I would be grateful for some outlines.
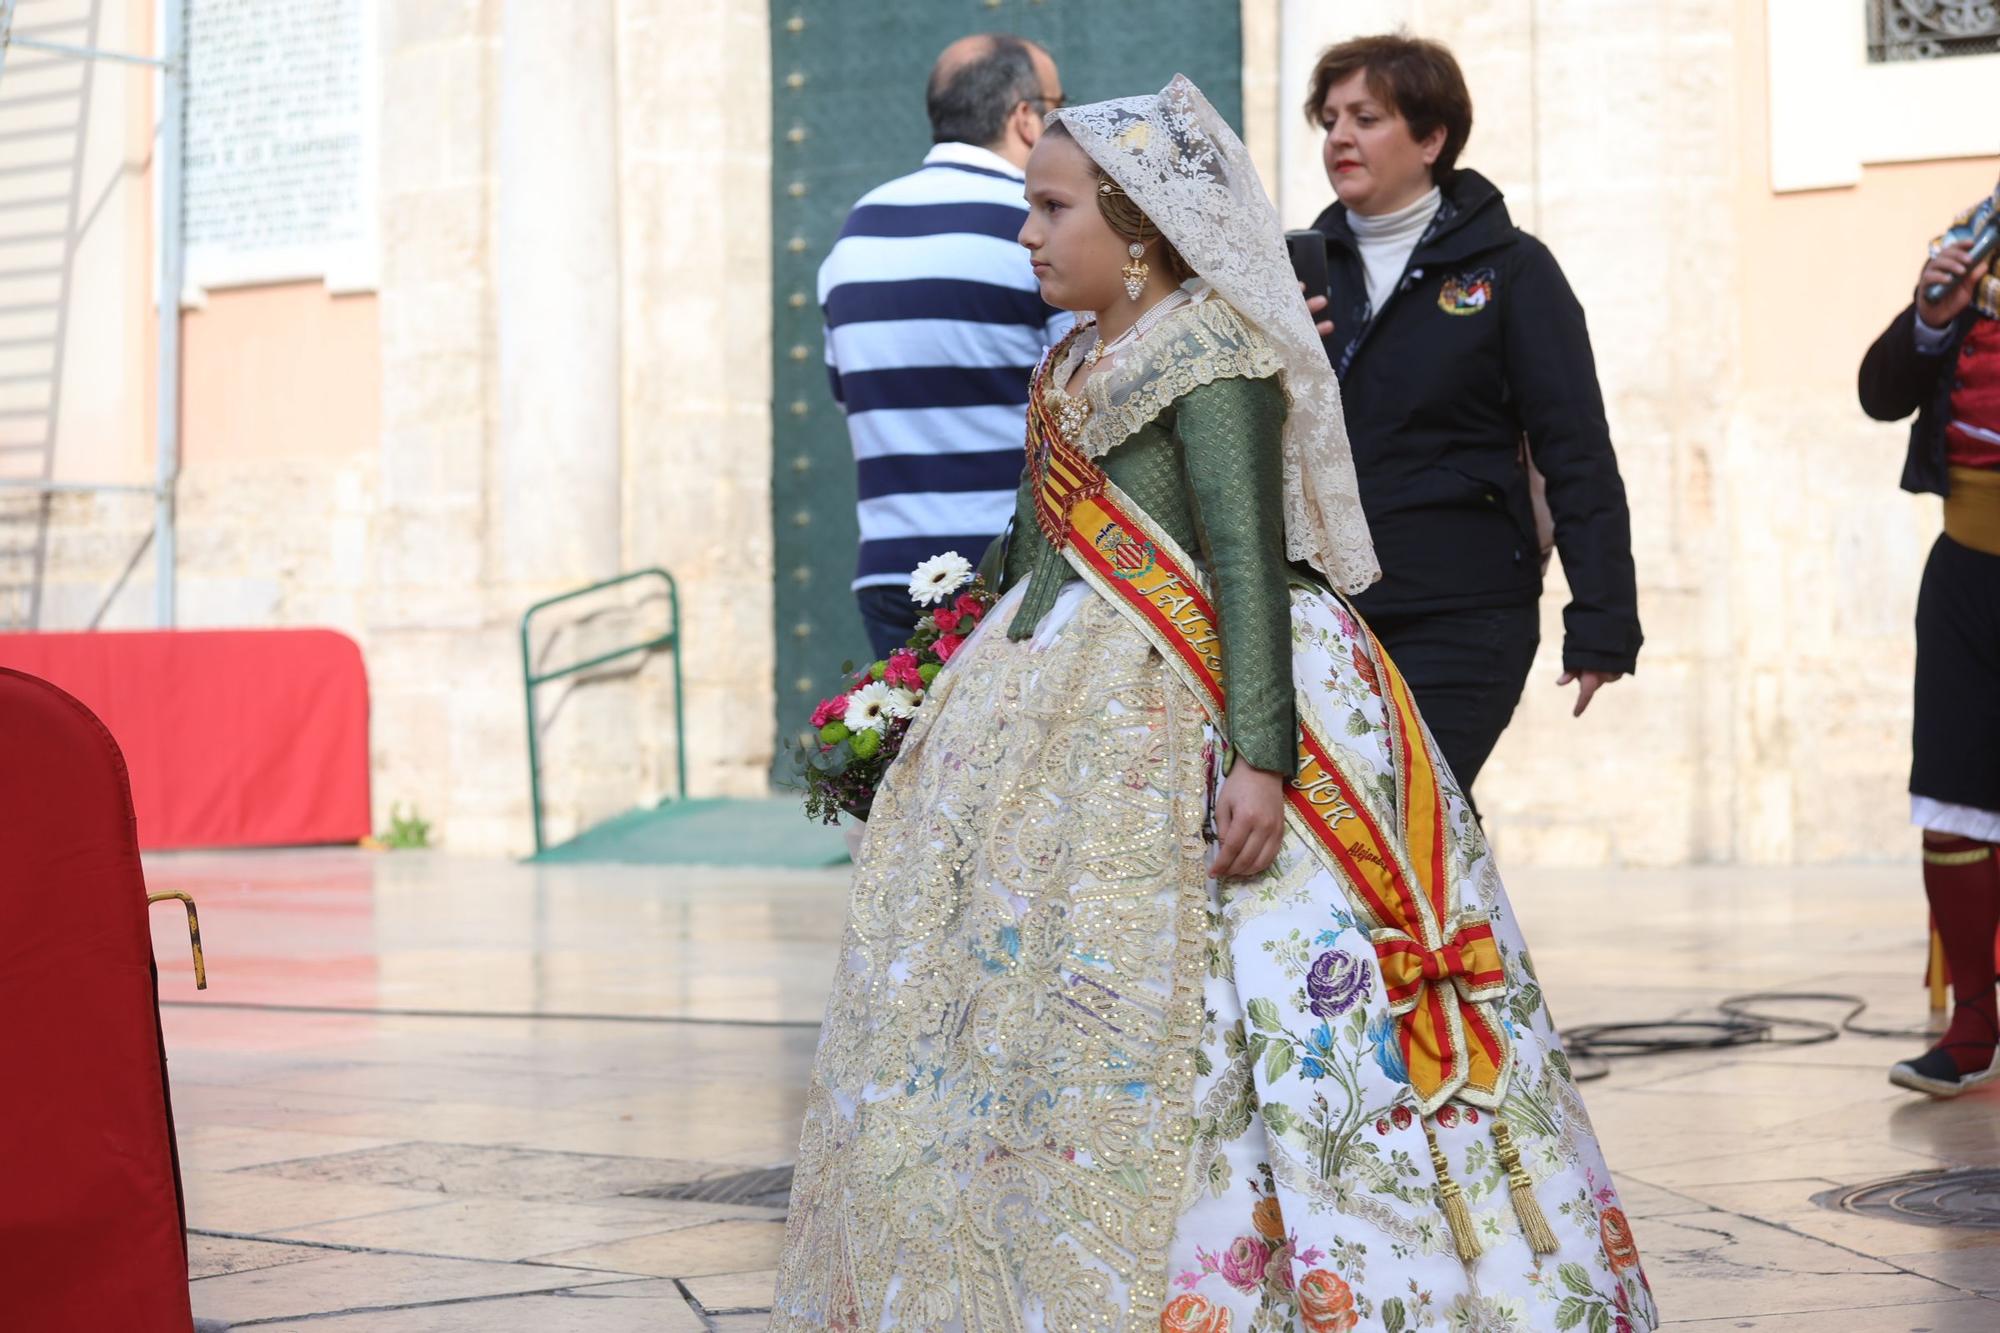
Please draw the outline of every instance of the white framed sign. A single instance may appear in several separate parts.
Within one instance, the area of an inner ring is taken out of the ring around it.
[[[376,0],[166,0],[185,4],[188,59],[184,172],[185,299],[196,303],[211,288],[318,279],[335,292],[375,290],[379,282],[379,228],[377,216],[379,69]]]

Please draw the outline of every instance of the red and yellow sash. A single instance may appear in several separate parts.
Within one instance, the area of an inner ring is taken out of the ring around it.
[[[1511,1044],[1491,1005],[1505,995],[1504,967],[1491,924],[1483,913],[1464,911],[1448,861],[1444,800],[1433,753],[1406,684],[1366,626],[1364,639],[1385,703],[1397,781],[1395,822],[1385,830],[1334,749],[1315,731],[1302,704],[1298,769],[1287,790],[1287,820],[1350,890],[1349,897],[1369,926],[1412,1087],[1425,1115],[1454,1097],[1497,1107],[1512,1066]],[[1185,553],[1063,436],[1047,405],[1042,379],[1061,356],[1048,356],[1029,396],[1028,442],[1039,524],[1083,578],[1128,614],[1196,695],[1220,730],[1227,718],[1216,610]]]

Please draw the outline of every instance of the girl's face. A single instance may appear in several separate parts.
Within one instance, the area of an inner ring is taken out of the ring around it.
[[[1321,122],[1326,130],[1322,156],[1329,179],[1342,203],[1354,212],[1368,217],[1392,212],[1409,205],[1427,193],[1433,184],[1432,170],[1448,135],[1441,125],[1420,141],[1412,136],[1408,122],[1397,112],[1389,109],[1368,90],[1366,70],[1360,70],[1329,89],[1321,107]]]
[[[1101,213],[1095,196],[1100,180],[1090,159],[1068,134],[1044,134],[1031,152],[1025,170],[1029,212],[1017,238],[1029,252],[1043,298],[1055,307],[1075,311],[1103,311],[1125,297],[1120,269],[1128,262],[1127,240],[1116,233]]]

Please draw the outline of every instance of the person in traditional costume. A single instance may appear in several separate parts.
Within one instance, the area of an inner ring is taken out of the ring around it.
[[[1943,496],[1943,530],[1927,559],[1917,603],[1911,818],[1923,831],[1923,878],[1954,994],[1953,1017],[1938,1043],[1922,1055],[1893,1065],[1891,1082],[1939,1097],[1953,1096],[2000,1074],[2000,1014],[1996,1014],[1996,934],[2000,934],[2000,731],[2000,281],[1990,257],[1971,262],[1974,244],[2000,214],[2000,188],[1934,241],[1914,298],[1868,350],[1858,378],[1861,405],[1876,420],[1899,420],[1915,412],[1902,481],[1903,490]]]
[[[1241,142],[1192,84],[1178,76],[1160,93],[1056,111],[1028,166],[1029,219],[1021,233],[1050,302],[1088,313],[1035,373],[1025,469],[999,600],[936,678],[875,797],[854,875],[844,947],[811,1078],[772,1327],[777,1330],[1135,1330],[1200,1333],[1657,1328],[1660,1317],[1488,846],[1393,664],[1344,598],[1378,577],[1345,437],[1337,385],[1289,268],[1278,219]]]

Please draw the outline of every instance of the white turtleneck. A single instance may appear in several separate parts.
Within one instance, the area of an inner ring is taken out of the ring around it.
[[[1347,219],[1356,239],[1365,271],[1367,292],[1372,310],[1379,313],[1384,302],[1401,278],[1409,258],[1441,204],[1441,190],[1434,186],[1428,193],[1403,209],[1369,218],[1349,209]]]

